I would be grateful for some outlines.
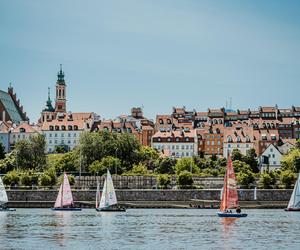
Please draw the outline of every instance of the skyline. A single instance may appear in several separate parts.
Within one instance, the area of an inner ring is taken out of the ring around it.
[[[43,3],[32,1],[0,1],[0,28],[3,37],[0,42],[0,52],[2,56],[0,71],[1,90],[6,91],[10,81],[32,123],[36,122],[47,99],[49,86],[51,90],[51,98],[54,103],[55,86],[59,64],[63,64],[66,82],[68,86],[67,95],[68,102],[67,109],[76,112],[92,111],[107,119],[116,117],[121,114],[128,114],[133,106],[143,106],[145,116],[154,119],[156,114],[169,114],[173,106],[199,110],[224,107],[231,96],[233,101],[232,109],[256,109],[260,105],[286,107],[297,106],[296,100],[300,87],[297,81],[300,77],[299,66],[300,49],[298,43],[300,37],[298,12],[300,5],[297,1],[289,1],[289,5],[285,5],[280,1],[265,2],[255,1],[248,2],[230,1],[224,2],[194,1],[109,1],[94,1],[89,5],[73,1],[54,1]]]

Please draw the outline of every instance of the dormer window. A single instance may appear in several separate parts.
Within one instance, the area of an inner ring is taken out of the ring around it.
[[[272,140],[276,140],[276,135],[275,134],[271,134],[271,138]]]
[[[240,136],[237,136],[237,142],[241,142],[241,140]]]
[[[55,130],[59,131],[57,130],[59,130],[59,126],[55,126]]]
[[[179,137],[176,137],[176,142],[179,142]]]
[[[230,136],[227,137],[227,142],[231,143],[232,141],[232,137]]]
[[[167,123],[170,124],[171,124],[171,120],[169,119],[167,119]]]
[[[66,128],[63,124],[61,127],[62,130],[66,130]]]
[[[250,140],[249,136],[246,136],[246,142],[250,142]]]
[[[189,136],[188,138],[187,136],[185,139],[186,142],[189,142],[190,140]]]
[[[73,128],[70,124],[68,127],[68,130],[73,130]]]
[[[159,138],[158,136],[157,141],[160,142],[161,140],[160,136]]]
[[[20,128],[20,133],[25,133],[26,132],[25,128]]]
[[[267,140],[267,135],[266,134],[262,134],[262,136],[261,134],[262,140]]]
[[[78,126],[76,125],[74,125],[74,130],[78,130]]]
[[[51,125],[50,127],[49,125],[49,130],[53,131],[54,129],[55,128]]]
[[[159,123],[162,124],[164,123],[162,119],[159,119]]]
[[[171,142],[171,138],[169,136],[167,139],[168,142]]]

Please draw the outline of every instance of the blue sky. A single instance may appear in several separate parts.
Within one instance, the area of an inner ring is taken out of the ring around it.
[[[277,104],[281,107],[299,106],[300,76],[300,1],[264,0],[238,1],[184,0],[124,0],[96,1],[56,0],[47,1],[29,0],[0,0],[0,88],[5,90],[11,81],[32,121],[37,120],[47,98],[47,87],[51,87],[53,97],[59,64],[62,63],[68,86],[68,110],[75,112],[84,111],[93,111],[105,118],[112,118],[130,111],[132,106],[143,106],[145,115],[154,119],[156,114],[170,113],[173,106],[185,106],[189,109],[205,110],[209,107],[224,107],[231,96],[233,108],[256,108],[260,105],[273,105]]]

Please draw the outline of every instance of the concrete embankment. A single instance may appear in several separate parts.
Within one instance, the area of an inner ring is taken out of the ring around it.
[[[116,192],[119,203],[132,208],[187,208],[191,206],[196,206],[209,208],[213,207],[215,208],[219,206],[220,190],[218,189],[205,189],[200,190],[117,190]],[[275,190],[257,190],[257,200],[254,200],[254,190],[242,189],[244,190],[239,190],[239,198],[241,206],[245,208],[282,208],[287,206],[292,190],[285,190],[281,189]],[[52,207],[56,199],[58,190],[8,190],[9,206],[11,207],[38,208],[47,208]],[[74,200],[77,206],[89,208],[94,207],[96,190],[74,190],[73,192]]]

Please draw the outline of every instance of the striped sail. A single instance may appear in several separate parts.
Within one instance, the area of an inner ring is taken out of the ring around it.
[[[226,171],[224,179],[224,185],[222,195],[220,210],[222,211],[226,211],[226,209],[238,208],[238,197],[236,179],[233,167],[232,161],[230,156],[228,156],[227,168]]]
[[[104,208],[109,207],[115,204],[117,204],[117,200],[116,195],[113,184],[112,178],[110,173],[108,169],[107,171],[107,176],[105,180],[104,185],[100,202],[99,208]]]
[[[64,174],[63,183],[61,184],[57,198],[54,206],[55,208],[59,208],[67,206],[69,206],[73,205],[73,199],[70,185],[67,174],[65,172]]]
[[[300,208],[300,172],[299,172],[297,181],[296,182],[294,187],[293,192],[288,205],[288,208]]]
[[[0,205],[2,205],[8,202],[8,199],[6,191],[2,180],[0,176]]]

